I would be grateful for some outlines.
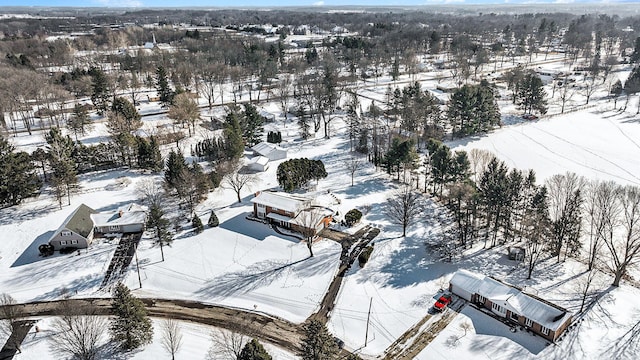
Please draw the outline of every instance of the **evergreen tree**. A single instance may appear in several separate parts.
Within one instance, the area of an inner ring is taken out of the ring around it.
[[[111,322],[110,329],[112,340],[120,345],[123,350],[132,350],[138,348],[151,342],[153,334],[153,329],[151,319],[147,316],[147,311],[142,301],[132,296],[130,291],[123,283],[118,283],[114,291],[112,302],[112,309],[115,316]]]
[[[495,99],[495,93],[488,83],[483,82],[479,85],[466,85],[454,92],[449,103],[448,112],[447,114],[454,133],[459,136],[464,136],[481,132],[486,132],[495,126],[500,124],[500,115],[499,108]]]
[[[638,63],[638,62],[640,59],[640,37],[638,37],[635,39],[634,46],[634,50],[632,54],[630,55],[629,60],[632,63]]]
[[[298,159],[291,159],[284,162],[279,165],[277,171],[277,177],[279,185],[286,191],[291,191],[303,187],[311,180],[318,180],[322,178],[326,178],[328,175],[321,160],[311,160],[304,158],[300,158]]]
[[[0,207],[20,204],[24,198],[33,196],[40,186],[41,182],[36,174],[35,167],[31,160],[29,155],[25,152],[15,152],[14,148],[7,140],[0,136]]]
[[[184,172],[186,171],[187,167],[184,157],[180,151],[175,151],[171,150],[167,159],[164,177],[165,183],[169,188],[177,190],[182,184],[184,180]]]
[[[193,218],[192,219],[192,227],[193,227],[195,232],[198,233],[200,233],[204,231],[204,226],[201,220],[197,214],[194,214]]]
[[[156,89],[161,103],[163,107],[168,107],[172,103],[175,93],[170,87],[166,70],[163,66],[159,66],[156,70]]]
[[[545,114],[547,110],[546,92],[544,90],[542,81],[538,75],[534,73],[528,73],[520,81],[518,87],[518,92],[516,96],[516,104],[526,113],[532,113],[536,112],[541,114]]]
[[[208,226],[211,227],[215,227],[219,226],[219,221],[217,216],[213,210],[212,209],[208,222]]]
[[[74,146],[73,142],[69,136],[63,137],[59,128],[53,128],[44,136],[47,143],[47,152],[52,172],[50,180],[57,198],[60,208],[62,207],[62,198],[67,195],[69,206],[71,192],[76,189],[78,185],[76,165],[72,157]]]
[[[507,174],[507,168],[505,164],[494,157],[489,163],[486,170],[481,176],[478,186],[478,190],[480,195],[480,201],[484,209],[486,222],[485,225],[485,248],[487,244],[488,237],[492,234],[492,247],[496,245],[497,234],[501,224],[503,224],[505,210],[509,205],[509,198]]]
[[[262,141],[263,131],[263,120],[262,116],[258,113],[256,107],[250,104],[244,104],[244,111],[241,125],[243,132],[243,139],[245,143],[250,147]]]
[[[227,114],[224,131],[224,143],[225,147],[224,151],[226,160],[237,160],[244,154],[244,144],[242,136],[243,134],[242,128],[239,121],[237,112],[233,109]]]
[[[73,112],[67,122],[67,128],[75,134],[76,142],[79,134],[83,136],[87,133],[86,132],[91,130],[91,121],[86,107],[79,104],[75,104]]]
[[[91,100],[99,115],[103,115],[107,110],[109,106],[109,95],[110,89],[108,88],[108,84],[106,75],[100,68],[92,67],[89,71],[92,81]]]
[[[155,202],[150,205],[149,213],[146,225],[148,231],[150,232],[154,242],[160,246],[162,261],[164,260],[163,246],[172,244],[173,236],[169,229],[170,229],[170,221],[164,217],[165,215],[159,203]]]
[[[123,97],[116,97],[113,102],[111,109],[112,113],[119,116],[113,116],[114,119],[118,119],[121,121],[109,121],[107,125],[111,134],[118,134],[127,133],[131,134],[137,130],[142,126],[141,116],[135,107],[130,101]]]
[[[244,347],[238,356],[237,360],[271,360],[272,358],[264,348],[262,344],[256,339],[252,339],[250,342],[246,343]]]
[[[523,239],[525,251],[525,262],[527,266],[527,279],[531,279],[532,273],[540,257],[548,246],[548,242],[551,237],[551,222],[549,218],[548,203],[546,187],[540,186],[537,190],[530,203],[528,209],[524,222],[523,233]]]
[[[163,170],[164,165],[156,138],[152,136],[148,139],[136,136],[136,141],[138,145],[137,150],[137,160],[139,168],[150,170],[156,172]]]
[[[300,357],[304,360],[330,360],[337,354],[339,349],[335,341],[324,324],[317,320],[313,320],[306,322],[303,328],[305,336],[302,341]]]

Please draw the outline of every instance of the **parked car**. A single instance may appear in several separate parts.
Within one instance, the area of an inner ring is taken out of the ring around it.
[[[435,302],[434,307],[435,310],[440,311],[444,310],[444,308],[450,304],[452,299],[450,294],[444,294]]]
[[[523,119],[528,120],[535,120],[539,118],[535,115],[531,114],[524,114],[522,117]]]

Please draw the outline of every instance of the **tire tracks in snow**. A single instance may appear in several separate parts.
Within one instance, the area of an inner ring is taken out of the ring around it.
[[[564,159],[570,162],[580,166],[594,171],[600,173],[608,175],[631,183],[640,184],[640,179],[634,175],[628,172],[627,170],[597,154],[587,149],[581,147],[546,131],[536,128],[537,129],[561,140],[576,147],[584,150],[614,165],[629,174],[636,179],[636,181],[625,178],[619,175],[614,174],[598,168],[581,163],[570,157],[561,154],[560,152],[553,150],[543,143],[526,134],[522,131],[521,134],[528,139],[546,150],[550,153],[556,156]]]

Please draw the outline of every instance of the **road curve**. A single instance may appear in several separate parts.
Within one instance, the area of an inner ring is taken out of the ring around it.
[[[299,345],[303,336],[302,327],[283,319],[245,310],[212,305],[194,301],[162,299],[141,298],[145,305],[150,317],[169,318],[198,323],[241,332],[248,335],[273,344],[285,349],[295,354],[299,353],[300,349]],[[73,299],[42,302],[35,302],[13,305],[20,308],[25,317],[50,316],[61,315],[62,302],[68,302],[71,308],[78,310],[79,314],[94,315],[112,315],[111,298],[86,298],[84,299]]]

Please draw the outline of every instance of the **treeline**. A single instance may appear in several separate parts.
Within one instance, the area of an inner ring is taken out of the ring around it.
[[[617,286],[626,275],[630,265],[640,260],[640,188],[632,185],[622,186],[610,181],[589,180],[572,173],[552,176],[541,185],[537,183],[535,172],[510,169],[490,152],[474,149],[468,153],[461,151],[452,152],[447,146],[433,139],[427,146],[428,152],[424,164],[425,190],[439,197],[451,212],[453,221],[452,228],[443,230],[442,240],[436,247],[446,259],[452,260],[478,241],[482,241],[485,248],[508,244],[524,247],[525,251],[524,261],[529,279],[541,260],[555,257],[559,263],[569,257],[582,259],[589,269],[606,269],[614,276],[613,285]]]

